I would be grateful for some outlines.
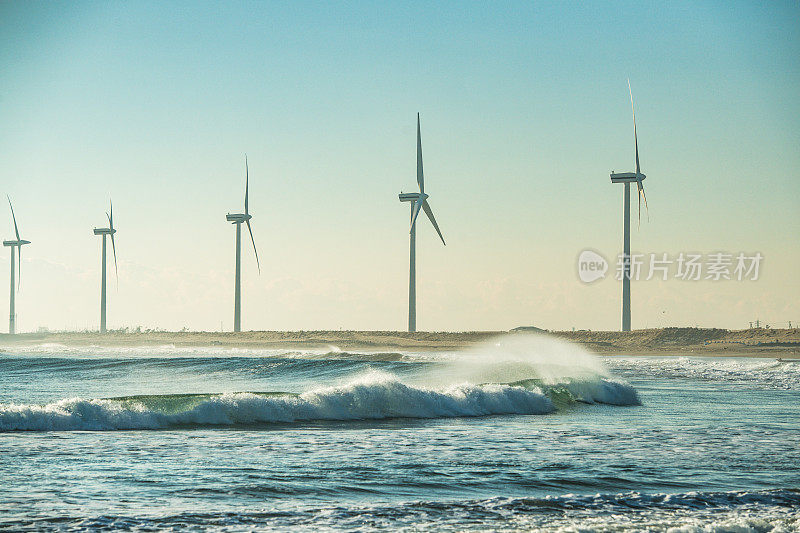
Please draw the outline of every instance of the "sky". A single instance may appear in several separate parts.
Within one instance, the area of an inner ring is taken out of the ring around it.
[[[640,156],[649,210],[638,227],[634,190],[631,246],[634,253],[763,254],[758,280],[641,280],[632,282],[632,327],[685,326],[744,328],[757,319],[776,328],[800,322],[800,97],[800,5],[796,2],[224,2],[2,2],[0,13],[0,193],[11,196],[25,247],[16,306],[20,331],[99,328],[100,240],[91,230],[102,225],[113,197],[119,276],[109,280],[108,327],[213,330],[232,328],[235,230],[223,216],[243,210],[245,152],[249,160],[252,224],[262,266],[259,274],[250,242],[243,244],[242,328],[246,330],[405,329],[407,320],[409,215],[396,194],[416,191],[416,113],[421,113],[426,193],[448,245],[443,246],[429,222],[420,218],[417,234],[417,325],[419,330],[497,330],[530,324],[549,329],[619,329],[621,284],[613,276],[622,244],[622,185],[610,183],[609,172],[634,170],[633,135],[627,79],[635,97]],[[597,251],[611,263],[606,278],[587,284],[578,278],[577,257],[585,249]],[[10,211],[0,209],[0,230],[6,240],[14,236]],[[3,247],[0,279],[9,279],[10,250]]]

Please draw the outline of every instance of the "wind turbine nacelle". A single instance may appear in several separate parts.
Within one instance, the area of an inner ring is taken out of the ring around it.
[[[401,202],[414,202],[418,201],[421,197],[425,197],[422,199],[425,199],[429,196],[424,194],[418,193],[402,193],[398,195]]]
[[[20,241],[15,241],[5,240],[4,242],[3,240],[3,245],[7,247],[16,246],[21,243],[18,242]]]
[[[646,177],[643,173],[630,172],[627,173],[611,173],[610,176],[612,183],[628,183],[640,181],[645,179]]]
[[[116,233],[116,230],[114,230],[110,228],[94,228],[92,232],[96,235],[101,235],[106,234],[110,235]]]
[[[226,214],[226,220],[233,223],[243,223],[252,218],[252,215],[246,214]]]

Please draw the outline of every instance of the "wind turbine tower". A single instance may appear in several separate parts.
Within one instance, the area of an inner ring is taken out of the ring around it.
[[[431,208],[427,200],[430,196],[424,192],[424,179],[420,127],[420,118],[418,112],[417,121],[417,181],[419,188],[419,193],[399,193],[399,201],[410,203],[411,220],[410,235],[410,263],[409,286],[409,299],[408,332],[416,332],[416,299],[415,256],[416,220],[420,210],[424,210],[443,243],[446,245]]]
[[[10,304],[9,327],[9,334],[16,334],[15,296],[21,280],[21,250],[23,245],[30,244],[30,241],[21,239],[10,198],[8,198],[15,230],[16,240],[4,240],[3,245],[11,248],[10,283]],[[17,272],[18,276],[15,288],[15,254],[17,259]]]
[[[629,80],[628,82],[633,118],[635,149],[635,172],[619,173],[612,172],[610,176],[612,183],[624,183],[623,220],[623,249],[622,302],[622,331],[631,331],[631,289],[630,285],[631,277],[630,232],[630,184],[634,181],[637,185],[639,204],[639,226],[641,222],[641,204],[643,199],[647,211],[647,202],[642,181],[646,178],[640,169],[634,105]]]
[[[246,168],[246,187],[244,201],[244,214],[226,214],[226,220],[236,225],[236,246],[235,269],[234,308],[234,332],[241,332],[241,224],[246,223],[253,246],[259,274],[260,274],[260,264],[250,222],[253,217],[249,213],[249,204],[248,200],[249,190],[249,169],[247,161],[247,156],[245,156]]]
[[[102,235],[102,248],[101,292],[100,325],[100,333],[106,333],[107,329],[106,324],[106,309],[107,305],[106,260],[107,236],[110,236],[113,250],[116,278],[118,283],[118,271],[114,237],[116,230],[113,224],[113,205],[110,200],[110,212],[106,213],[109,224],[108,228],[93,228],[94,235]]]

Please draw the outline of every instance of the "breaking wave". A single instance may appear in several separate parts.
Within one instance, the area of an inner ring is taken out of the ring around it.
[[[297,394],[278,392],[244,392],[217,394],[148,395],[99,399],[70,398],[43,405],[0,404],[0,431],[44,431],[162,429],[173,427],[238,426],[323,421],[377,420],[399,418],[442,418],[516,414],[535,415],[551,413],[560,405],[576,402],[618,405],[639,405],[635,389],[623,382],[600,379],[590,382],[583,379],[546,386],[537,380],[527,380],[511,384],[491,383],[476,385],[464,383],[437,389],[405,384],[389,374],[372,372],[342,386],[322,388]]]
[[[473,385],[467,384],[455,385],[442,390],[425,389],[404,384],[390,376],[372,375],[340,387],[330,387],[298,394],[278,393],[235,393],[216,395],[186,395],[152,396],[106,399],[67,399],[41,406],[11,404],[0,406],[0,431],[37,431],[158,429],[179,426],[248,425],[332,420],[375,420],[395,418],[425,418],[481,416],[503,414],[546,414],[555,409],[552,402],[540,389],[500,384]]]
[[[380,360],[353,360],[353,354],[337,351],[336,356],[314,359],[281,356],[256,357],[238,352],[221,358],[197,351],[164,357],[172,348],[156,347],[148,358],[103,358],[71,357],[39,358],[27,356],[3,358],[1,366],[13,374],[71,375],[82,376],[88,371],[102,377],[114,372],[138,377],[135,383],[150,383],[138,390],[147,394],[159,389],[164,393],[110,398],[67,398],[44,404],[0,403],[0,431],[47,431],[157,429],[176,427],[237,426],[332,421],[377,420],[399,418],[433,418],[545,414],[576,403],[624,406],[641,404],[634,388],[611,375],[597,358],[579,347],[554,339],[516,335],[502,337],[462,354],[441,354],[433,360],[402,361],[395,357],[403,354],[381,354]],[[235,392],[275,383],[300,386],[291,392]],[[217,393],[194,394],[198,387],[201,392],[217,389]]]

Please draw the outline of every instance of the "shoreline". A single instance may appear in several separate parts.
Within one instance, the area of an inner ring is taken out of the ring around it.
[[[264,349],[326,349],[348,351],[453,351],[467,348],[501,335],[516,335],[529,333],[530,327],[508,331],[436,332],[364,331],[252,331],[237,333],[216,332],[166,331],[132,332],[116,331],[103,334],[96,332],[67,332],[0,334],[0,347],[53,343],[69,346],[99,346],[104,347],[173,345],[177,347],[218,347]],[[673,356],[794,358],[800,354],[800,329],[758,329],[734,330],[691,328],[664,328],[623,332],[601,331],[537,331],[536,333],[558,337],[578,344],[600,356]]]

